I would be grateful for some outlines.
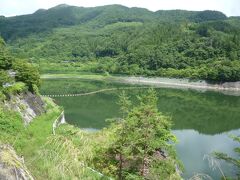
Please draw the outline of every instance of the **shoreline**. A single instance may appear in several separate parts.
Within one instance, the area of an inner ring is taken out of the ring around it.
[[[220,84],[221,83],[212,84],[208,83],[204,80],[194,81],[187,79],[165,78],[161,77],[153,77],[131,76],[118,76],[90,75],[68,74],[43,74],[42,76],[41,74],[41,79],[59,79],[64,78],[62,79],[73,78],[91,80],[106,80],[115,82],[119,83],[123,83],[137,85],[145,85],[161,87],[169,88],[184,89],[191,89],[201,91],[210,91],[221,92],[225,94],[234,95],[240,95],[240,81],[234,82],[227,82]]]
[[[223,91],[240,91],[240,81],[236,82],[227,82],[220,84],[210,84],[203,80],[201,81],[191,81],[187,79],[180,79],[170,78],[150,77],[151,78],[144,77],[140,77],[130,76],[128,77],[120,77],[120,79],[124,82],[131,84],[153,85],[171,86],[174,87],[196,89],[216,90]]]

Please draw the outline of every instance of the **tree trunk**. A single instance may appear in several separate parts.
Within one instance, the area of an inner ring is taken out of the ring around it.
[[[119,155],[119,170],[118,179],[121,180],[123,179],[122,174],[122,172],[123,160],[121,152]]]

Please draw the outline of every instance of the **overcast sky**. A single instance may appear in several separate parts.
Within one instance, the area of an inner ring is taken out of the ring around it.
[[[141,7],[146,8],[153,11],[160,10],[178,9],[191,10],[217,10],[222,12],[229,16],[240,16],[240,0],[0,0],[0,15],[9,16],[19,15],[32,13],[41,8],[47,9],[60,4],[66,4],[79,6],[90,7],[112,4],[121,4],[130,7]]]

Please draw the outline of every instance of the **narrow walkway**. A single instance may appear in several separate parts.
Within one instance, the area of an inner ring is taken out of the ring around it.
[[[95,91],[85,93],[71,94],[65,94],[49,95],[43,95],[41,96],[50,97],[68,97],[81,96],[85,96],[93,94],[97,94],[97,93],[109,91],[122,90],[137,89],[155,88],[159,88],[157,87],[148,87],[150,86],[146,87],[147,86],[140,87],[140,86],[138,87],[127,87],[113,88],[103,89]]]

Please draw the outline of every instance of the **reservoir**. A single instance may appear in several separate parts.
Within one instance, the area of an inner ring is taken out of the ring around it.
[[[220,169],[223,171],[225,176],[229,175],[234,176],[237,170],[224,161],[214,160],[210,158],[212,153],[217,152],[221,152],[226,153],[233,157],[237,157],[233,150],[238,144],[231,139],[228,135],[240,135],[240,96],[234,95],[227,95],[220,92],[191,90],[187,89],[180,89],[157,87],[152,86],[157,91],[158,99],[158,108],[160,112],[171,117],[173,126],[172,131],[176,136],[178,140],[176,147],[178,157],[183,163],[185,170],[182,176],[187,179],[191,178],[194,174],[207,174],[213,179],[221,179],[221,174]],[[64,107],[66,119],[68,123],[83,129],[92,130],[98,130],[108,126],[106,120],[119,117],[118,95],[124,90],[135,103],[137,100],[136,96],[146,92],[146,85],[132,85],[124,83],[119,83],[101,80],[88,80],[72,78],[62,78],[57,79],[44,79],[41,89],[41,93],[50,95],[57,94],[75,94],[92,92],[112,88],[112,90],[86,95],[70,97],[54,97],[55,102],[59,105]]]

